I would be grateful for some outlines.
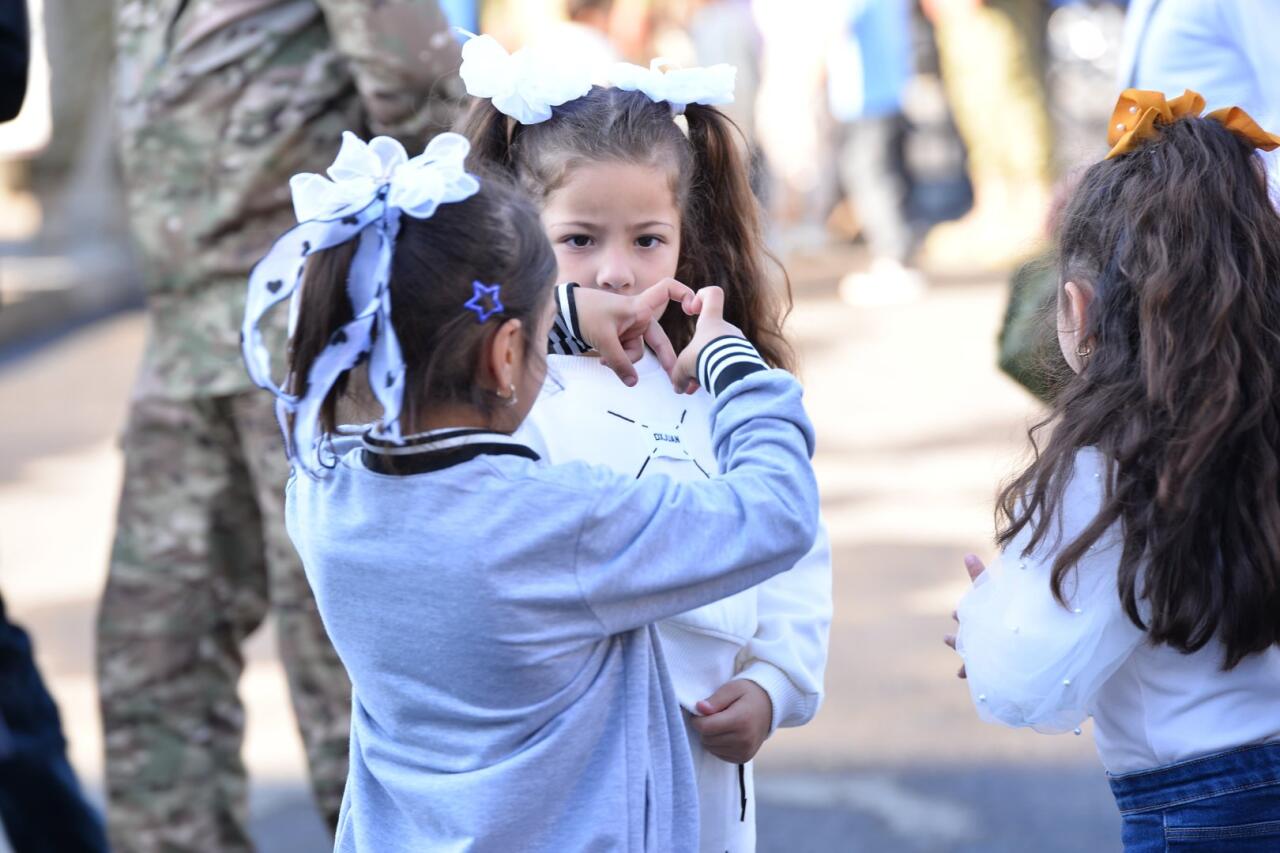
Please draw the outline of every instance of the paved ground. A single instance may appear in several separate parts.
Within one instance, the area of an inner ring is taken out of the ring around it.
[[[826,705],[810,727],[780,732],[760,755],[760,851],[1069,851],[1118,849],[1118,822],[1089,736],[1053,738],[995,729],[977,722],[941,637],[948,629],[948,614],[965,583],[961,559],[965,551],[990,552],[992,491],[1021,455],[1023,427],[1035,410],[1028,398],[992,368],[994,332],[1003,303],[1003,286],[992,280],[940,283],[922,301],[902,306],[852,309],[835,298],[834,279],[851,258],[831,253],[792,266],[801,297],[791,327],[802,348],[809,403],[820,433],[819,474],[835,549],[835,613]],[[96,793],[101,779],[100,737],[91,668],[91,623],[102,581],[121,466],[115,443],[144,330],[138,313],[105,320],[0,365],[0,583],[13,614],[34,632],[42,665],[63,710],[76,766]],[[250,709],[246,758],[254,779],[255,833],[264,851],[319,851],[328,845],[301,782],[302,758],[268,630],[255,637],[242,693]]]

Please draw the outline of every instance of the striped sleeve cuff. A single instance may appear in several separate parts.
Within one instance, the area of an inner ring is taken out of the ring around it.
[[[699,355],[697,367],[698,381],[713,397],[717,397],[734,382],[752,373],[766,370],[767,366],[751,343],[742,337],[727,335],[716,339],[704,347]]]
[[[574,282],[558,285],[555,289],[555,297],[557,310],[548,341],[548,352],[552,354],[565,355],[579,355],[590,351],[594,348],[582,338],[579,329],[576,302],[574,291],[580,286]]]

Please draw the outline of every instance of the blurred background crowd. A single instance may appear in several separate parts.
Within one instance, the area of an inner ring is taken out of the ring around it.
[[[647,63],[658,56],[675,67],[727,62],[738,67],[737,102],[728,110],[750,140],[757,166],[757,189],[773,214],[774,246],[785,255],[845,243],[865,246],[867,260],[843,280],[842,293],[854,303],[914,299],[926,282],[920,271],[949,274],[1005,269],[1036,251],[1054,178],[1099,153],[1119,58],[1125,4],[1116,0],[538,0],[449,0],[440,4],[453,25],[492,34],[510,48],[549,41],[582,55]],[[19,118],[0,127],[0,235],[7,260],[3,296],[6,308],[30,299],[73,301],[81,308],[98,308],[126,297],[137,274],[130,269],[112,137],[112,4],[29,0],[36,38],[29,97]],[[86,262],[100,274],[92,292],[72,294],[75,267]]]
[[[940,639],[965,580],[959,558],[967,551],[989,552],[993,488],[1012,469],[1026,424],[1040,411],[1036,398],[997,370],[1000,345],[1011,373],[1020,307],[1004,322],[1010,296],[1042,273],[1056,186],[1077,166],[1102,157],[1114,95],[1138,73],[1126,70],[1126,3],[1110,0],[440,0],[440,9],[454,27],[494,35],[509,48],[548,42],[581,55],[683,66],[730,63],[738,67],[736,102],[726,109],[743,131],[753,164],[753,187],[767,208],[769,244],[788,267],[797,304],[788,328],[803,356],[810,404],[821,439],[817,463],[835,554],[835,608],[826,706],[812,725],[778,734],[760,753],[760,850],[1044,850],[1119,849],[1114,809],[1088,739],[1035,738],[978,725]],[[8,618],[25,626],[62,719],[70,761],[93,808],[103,804],[103,742],[92,646],[123,474],[119,439],[144,343],[144,261],[132,242],[117,144],[121,118],[115,98],[117,10],[149,4],[28,0],[32,45],[28,93],[21,114],[0,126],[0,581]],[[251,777],[249,834],[261,850],[326,850],[327,832],[312,800],[273,634],[256,630],[245,649],[239,692],[249,722],[242,752]],[[0,736],[0,815],[15,777]],[[254,0],[200,0],[246,11]],[[1151,0],[1133,0],[1150,24]],[[1238,98],[1259,118],[1274,114]]]

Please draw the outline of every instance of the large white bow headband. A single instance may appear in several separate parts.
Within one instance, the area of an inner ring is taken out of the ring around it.
[[[281,236],[251,272],[241,342],[246,367],[254,383],[274,394],[290,458],[310,473],[320,463],[323,438],[318,429],[318,415],[324,400],[343,372],[367,360],[370,385],[384,412],[375,431],[380,438],[401,441],[400,421],[406,368],[391,319],[390,276],[392,255],[402,213],[421,219],[430,218],[440,204],[462,201],[478,192],[480,183],[463,168],[470,144],[460,134],[444,133],[431,140],[423,154],[410,159],[398,141],[378,136],[367,144],[348,131],[326,178],[312,173],[296,174],[290,181],[294,208],[300,224]],[[355,238],[359,240],[346,283],[354,318],[337,331],[311,365],[302,394],[290,394],[274,383],[271,374],[271,358],[259,326],[263,317],[283,300],[292,298],[289,334],[293,334],[305,257]],[[294,415],[291,431],[286,424],[289,414]]]
[[[655,102],[668,102],[677,115],[689,104],[719,105],[733,102],[737,68],[726,64],[703,68],[662,71],[663,60],[657,59],[647,68],[627,63],[615,63],[604,69],[597,69],[563,54],[527,47],[510,54],[491,36],[463,33],[471,38],[462,46],[461,75],[469,95],[490,99],[499,111],[525,125],[541,123],[552,116],[552,108],[584,96],[590,91],[594,79],[603,78],[617,88],[642,92]]]

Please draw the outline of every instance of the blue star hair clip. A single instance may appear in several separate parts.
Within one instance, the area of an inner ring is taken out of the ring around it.
[[[476,279],[473,283],[473,295],[465,304],[466,308],[476,313],[479,323],[484,323],[495,314],[502,312],[504,308],[500,298],[500,284],[486,285]],[[486,298],[490,306],[486,307]]]

